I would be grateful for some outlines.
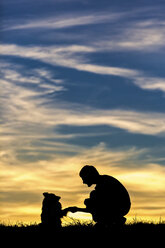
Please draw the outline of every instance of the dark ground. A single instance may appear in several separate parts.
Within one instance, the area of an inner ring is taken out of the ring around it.
[[[123,227],[117,228],[114,227],[110,229],[97,228],[91,224],[80,224],[70,225],[63,227],[59,230],[49,229],[51,230],[44,229],[39,225],[32,225],[12,226],[0,225],[0,236],[1,242],[5,242],[6,245],[15,245],[22,247],[26,244],[26,246],[37,247],[43,246],[48,247],[51,245],[51,247],[61,247],[71,245],[73,247],[89,247],[93,248],[95,245],[93,244],[100,244],[104,247],[123,247],[133,247],[137,246],[144,247],[148,247],[155,244],[157,247],[164,246],[165,234],[165,223],[156,224],[150,223],[142,223],[137,223],[124,225]]]

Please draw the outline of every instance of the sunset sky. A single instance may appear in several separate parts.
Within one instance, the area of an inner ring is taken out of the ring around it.
[[[0,62],[0,194],[0,222],[39,222],[43,192],[51,192],[61,196],[62,208],[75,205],[82,207],[84,200],[92,189],[83,184],[78,172],[84,164],[95,165],[100,174],[108,174],[115,177],[125,185],[130,194],[132,202],[132,208],[128,215],[129,219],[138,218],[150,220],[165,219],[165,68],[165,0],[159,0],[34,0],[2,0],[0,6],[0,51],[1,55]],[[80,214],[71,215],[77,218]]]

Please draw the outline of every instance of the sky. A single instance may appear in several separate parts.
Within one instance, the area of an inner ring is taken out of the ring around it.
[[[106,174],[116,177],[127,189],[131,198],[132,206],[127,219],[138,219],[157,220],[165,218],[165,72],[164,68],[165,46],[165,2],[160,0],[94,0],[1,0],[0,23],[0,130],[0,222],[40,222],[41,205],[43,198],[42,192],[50,192],[61,196],[62,207],[75,206],[84,207],[83,202],[92,189],[83,184],[79,174],[80,169],[87,164],[94,165],[101,174]],[[69,215],[76,218],[83,216],[78,213]],[[83,218],[91,219],[90,215]]]

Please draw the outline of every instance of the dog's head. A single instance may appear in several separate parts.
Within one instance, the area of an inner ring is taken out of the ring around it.
[[[52,193],[44,192],[43,194],[45,198],[45,199],[49,200],[58,201],[62,198],[61,197],[56,195]]]

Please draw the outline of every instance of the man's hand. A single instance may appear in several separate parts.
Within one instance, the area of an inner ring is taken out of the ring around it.
[[[74,206],[75,207],[68,207],[68,211],[69,211],[73,213],[77,212],[78,211],[78,207]]]
[[[80,211],[81,212],[90,212],[89,209],[85,208],[81,208],[74,206],[73,207],[69,207],[64,209],[63,211],[65,212],[69,212],[69,211],[73,213]]]

